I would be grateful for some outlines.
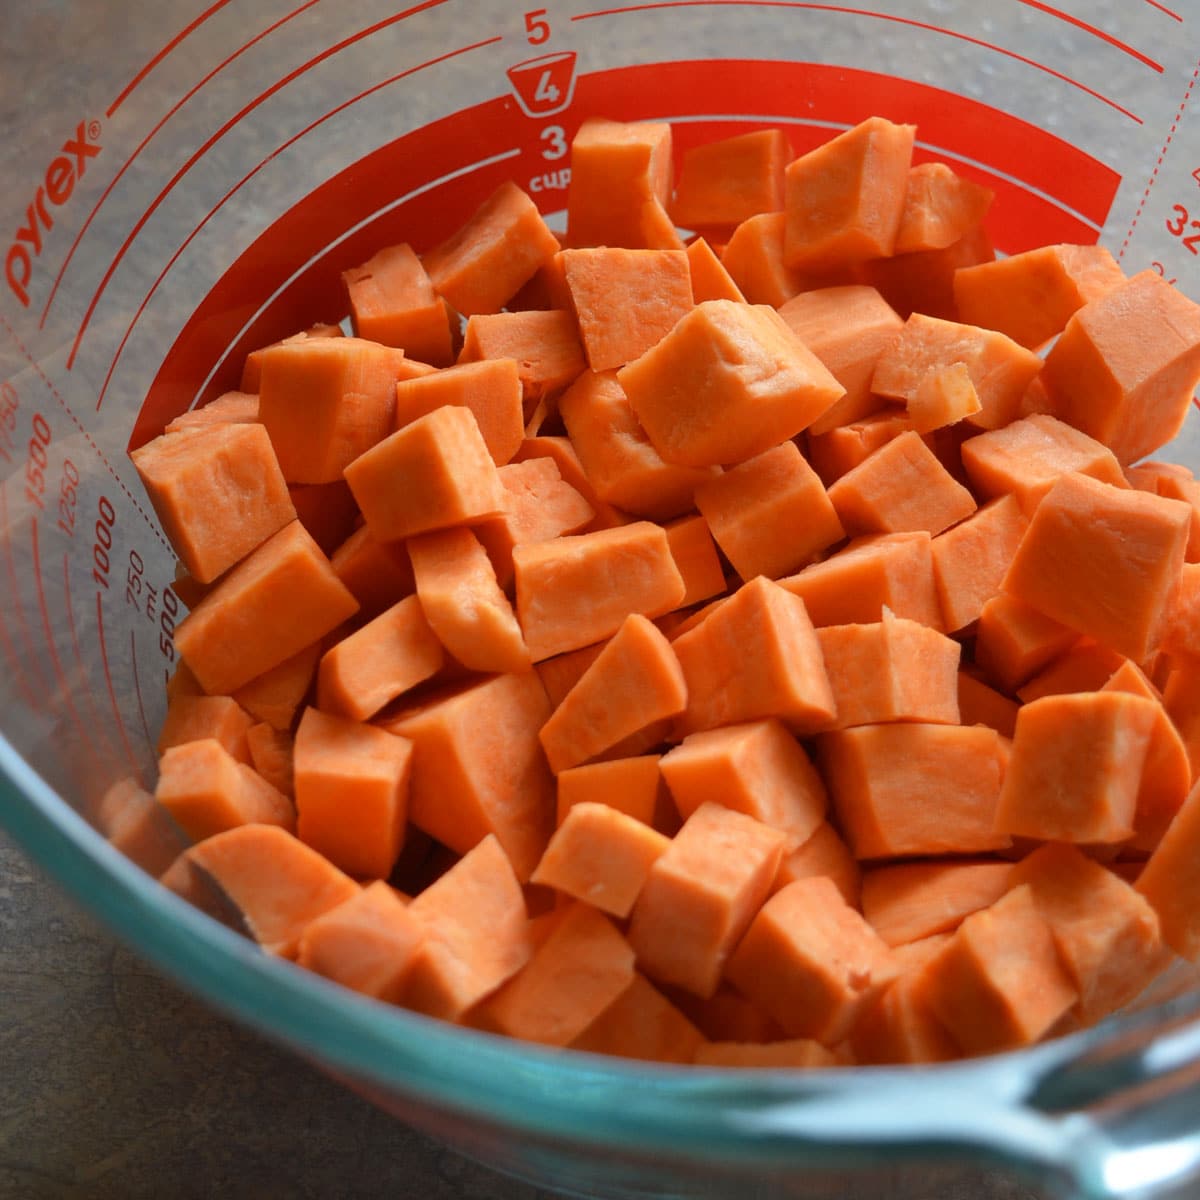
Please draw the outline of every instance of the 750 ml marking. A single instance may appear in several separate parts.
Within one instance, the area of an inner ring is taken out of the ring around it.
[[[126,602],[147,617],[149,621],[158,627],[158,643],[160,652],[168,662],[174,662],[175,652],[173,640],[176,616],[179,610],[179,601],[172,589],[168,586],[161,591],[162,605],[159,609],[159,590],[151,585],[145,575],[145,565],[141,555],[132,548],[129,553],[129,563],[126,575]]]

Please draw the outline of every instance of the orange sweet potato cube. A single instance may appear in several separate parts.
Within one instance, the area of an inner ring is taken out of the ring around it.
[[[861,284],[805,290],[782,305],[778,313],[798,337],[822,361],[847,393],[809,427],[809,435],[820,434],[870,414],[878,408],[879,401],[871,392],[871,381],[879,356],[903,326],[903,321],[875,288]]]
[[[1200,375],[1200,307],[1151,270],[1147,270],[1084,304],[1071,318],[1047,357],[1043,377],[1054,415],[1108,445],[1121,463],[1131,463],[1157,449],[1177,434],[1191,405],[1192,395]]]
[[[505,180],[458,230],[423,256],[423,264],[435,290],[449,302],[457,312],[467,315],[498,312],[533,274],[558,251],[558,241],[546,225],[532,199],[515,183]]]
[[[349,875],[363,878],[386,879],[394,866],[403,845],[407,821],[408,786],[413,748],[410,741],[376,727],[334,716],[310,708],[305,711],[297,730],[294,754],[294,783],[297,813],[297,836]]]
[[[1002,332],[1020,344],[1034,350],[1061,332],[1072,315],[1087,302],[1100,296],[1126,281],[1124,274],[1106,247],[1083,245],[1054,245],[1041,247],[987,263],[966,267],[955,273],[954,295],[962,321]]]
[[[424,935],[424,929],[395,891],[385,881],[377,880],[341,904],[323,913],[306,927],[300,938],[297,959],[299,965],[362,993],[390,1003],[399,1003]]]
[[[793,442],[787,441],[701,483],[695,490],[695,502],[719,547],[745,581],[759,574],[775,578],[794,572],[844,536],[842,524],[821,481]]]
[[[836,725],[840,728],[896,721],[958,724],[957,677],[961,646],[934,629],[884,610],[882,622],[818,627],[817,635],[837,709]]]
[[[671,194],[672,150],[672,128],[667,122],[620,122],[591,117],[582,123],[571,145],[571,184],[567,197],[567,244],[571,246],[606,246],[659,249],[681,249],[681,242],[664,208]]]
[[[844,389],[769,307],[717,300],[698,305],[686,314],[666,337],[617,373],[635,412],[655,448],[666,461],[692,467],[740,462],[797,434],[824,413],[844,394]]]
[[[852,535],[879,532],[888,533],[926,531],[934,536],[975,512],[975,502],[969,491],[956,481],[916,433],[908,431],[889,441],[836,481],[829,489],[828,497],[847,532]]]
[[[880,355],[872,380],[872,390],[879,395],[908,402],[916,395],[923,379],[932,371],[964,363],[982,408],[966,420],[971,424],[987,430],[1002,427],[1016,418],[1024,391],[1042,368],[1042,359],[999,332],[913,312],[898,335]]]
[[[296,520],[280,530],[224,576],[175,630],[175,646],[208,694],[228,694],[300,652],[357,611],[357,602],[336,576],[324,554]],[[280,597],[288,598],[288,621],[277,620]]]
[[[290,831],[295,827],[295,812],[290,801],[264,780],[249,766],[234,759],[217,740],[209,738],[178,745],[167,749],[160,759],[155,798],[192,840],[200,841],[241,825],[252,824],[278,825]]]
[[[296,513],[267,431],[259,423],[214,426],[158,437],[130,455],[169,540],[189,573],[201,584],[210,583],[295,518]]]
[[[403,351],[356,337],[294,339],[265,349],[261,356],[260,418],[269,435],[285,479],[292,483],[325,483],[339,479],[346,465],[386,436],[393,425],[396,381],[430,371],[434,368],[407,360]]]
[[[717,468],[684,466],[665,462],[644,432],[614,371],[587,371],[580,375],[559,399],[559,412],[588,480],[602,500],[631,514],[661,521],[684,514],[693,508],[696,487],[715,476]]]
[[[1002,784],[1004,748],[997,732],[983,725],[965,726],[918,723],[863,725],[822,735],[818,742],[818,760],[840,825],[855,856],[860,859],[981,852],[1004,848],[1010,843],[1009,835],[994,828]]]
[[[611,637],[631,612],[653,617],[677,607],[684,594],[684,584],[672,557],[665,532],[659,526],[643,521],[596,532],[515,546],[513,553],[517,615],[534,662]]]
[[[428,375],[398,382],[396,386],[395,428],[399,429],[413,420],[445,405],[466,407],[472,411],[491,456],[498,466],[509,462],[523,441],[522,390],[519,367],[514,359],[500,358],[460,364]]]
[[[705,804],[694,812],[652,866],[632,912],[628,936],[642,970],[661,982],[676,985],[704,998],[715,993],[728,958],[768,894],[786,841],[785,835],[745,815],[719,805]]]
[[[1191,509],[1186,503],[1102,483],[1080,474],[1061,475],[1038,506],[1003,581],[1003,589],[1051,617],[1135,661],[1145,661],[1158,644],[1169,612],[1169,601],[1179,579],[1191,525]]]
[[[599,372],[613,370],[638,357],[669,332],[680,318],[693,307],[690,271],[686,254],[681,250],[636,250],[603,246],[590,248],[568,249],[561,252],[562,267],[572,309],[578,321],[581,339],[591,370]]]
[[[791,1037],[811,1038],[829,1046],[847,1036],[867,1001],[894,972],[891,951],[858,913],[847,904],[831,879],[818,877],[790,883],[764,903],[729,962],[728,978],[743,993],[774,1018]]]
[[[420,533],[470,523],[501,514],[506,506],[503,488],[473,413],[465,407],[441,407],[399,429],[346,467],[345,476],[374,538],[386,542]]]
[[[1140,782],[1158,709],[1156,701],[1126,693],[1101,691],[1050,695],[1026,703],[1018,712],[1011,753],[996,814],[996,829],[1007,834],[1074,843],[1120,843],[1132,835]]]
[[[1078,995],[1058,956],[1051,928],[1039,912],[1028,884],[1015,888],[995,904],[967,918],[944,949],[927,965],[924,986],[933,1012],[963,1051],[969,1054],[993,1053],[1035,1043],[1078,1001]]]
[[[684,151],[670,211],[676,224],[692,229],[734,226],[755,214],[782,210],[784,197],[784,168],[792,153],[783,130],[771,127],[700,144]]]
[[[678,725],[683,734],[749,720],[777,716],[796,733],[809,733],[832,726],[836,710],[815,631],[802,601],[765,577],[757,577],[723,602],[697,626],[678,636],[672,644],[687,683],[687,708]]]
[[[349,297],[355,332],[362,338],[402,349],[407,357],[442,368],[453,361],[451,318],[444,301],[437,296],[425,268],[409,244],[403,243],[381,249],[362,265],[343,272],[342,278]]]
[[[902,216],[916,126],[895,124],[874,116],[789,163],[785,171],[785,210],[787,214],[785,261],[791,268],[820,269],[892,255]]]
[[[549,886],[618,918],[628,917],[653,864],[671,844],[670,839],[643,822],[609,805],[585,801],[570,806],[531,878],[531,882]]]
[[[772,718],[693,733],[662,757],[659,767],[679,812],[685,820],[705,803],[716,803],[741,812],[787,835],[789,851],[804,844],[824,821],[828,800],[824,785],[802,746],[777,719]]]

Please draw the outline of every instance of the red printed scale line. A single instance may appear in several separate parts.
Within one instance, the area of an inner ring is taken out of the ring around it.
[[[130,633],[130,660],[139,714],[144,735],[151,748],[155,749],[155,742],[151,734],[145,711],[137,664],[136,639],[133,629]]]
[[[26,663],[31,664],[39,661],[37,650],[20,600],[19,583],[13,556],[11,539],[12,531],[8,517],[6,481],[0,480],[0,535],[2,535],[6,570],[8,577],[11,599],[11,607],[10,611],[14,613],[26,654]]]
[[[425,0],[425,2],[377,22],[338,42],[289,72],[253,99],[222,125],[190,156],[155,197],[122,243],[100,282],[85,311],[67,358],[66,369],[72,369],[82,340],[100,299],[132,243],[157,209],[186,174],[225,134],[235,127],[248,115],[285,87],[310,70],[346,48],[418,13],[444,4],[448,0]]]
[[[1135,48],[1109,34],[1103,30],[1067,13],[1036,0],[1018,0],[1024,5],[1078,28],[1118,49],[1159,73],[1163,73],[1164,69],[1161,64]]]
[[[260,41],[320,0],[306,0],[306,2],[277,20],[226,57],[178,100],[171,107],[134,149],[98,198],[76,235],[55,277],[39,320],[39,329],[43,327],[65,273],[81,241],[99,210],[118,183],[145,147],[171,118],[203,87],[228,65]]]
[[[1118,261],[1122,260],[1142,214],[1181,119],[1192,92],[1200,75],[1200,61],[1198,61],[1186,88],[1173,122],[1155,164],[1135,213],[1117,256]]]
[[[1183,23],[1184,18],[1179,14],[1155,0],[1145,0],[1149,5],[1175,20],[1178,22]]]
[[[29,351],[8,321],[0,314],[0,322],[22,355],[41,379],[44,384],[98,457],[124,495],[137,510],[160,543],[168,550],[172,549],[157,525],[126,486],[103,452],[68,405],[58,390]]]
[[[843,6],[802,2],[798,0],[656,0],[656,2],[624,6],[575,15],[570,20],[577,21],[644,11],[686,7],[761,6],[831,12],[887,21],[960,40],[1000,54],[1047,74],[1087,94],[1140,125],[1142,119],[1115,101],[1077,80],[1045,64],[985,40],[939,26],[899,16]]]
[[[173,38],[156,54],[149,60],[109,106],[105,113],[110,119],[133,91],[159,62],[202,24],[217,12],[228,4],[231,0],[219,0],[203,12]]]
[[[33,569],[41,620],[45,637],[45,647],[61,691],[62,699],[90,758],[97,758],[96,747],[72,699],[72,693],[56,648],[53,628],[50,621],[41,566],[38,523],[34,516],[30,522]]]
[[[117,727],[129,760],[137,766],[138,760],[132,749],[120,711],[111,674],[104,629],[102,600],[101,593],[97,590],[96,598],[97,638],[99,645],[103,670],[110,702]],[[138,774],[142,767],[138,764]],[[143,713],[142,717],[144,725],[145,718]]]
[[[114,373],[135,326],[165,277],[193,240],[226,202],[265,166],[314,129],[334,116],[378,91],[420,71],[471,51],[493,44],[503,39],[497,36],[444,54],[385,79],[342,103],[309,124],[288,139],[231,187],[214,205],[161,269],[133,316],[117,348],[97,397],[96,410],[101,407]]]
[[[87,669],[84,663],[76,625],[70,583],[70,556],[64,552],[63,557],[63,578],[64,600],[71,642],[76,665],[82,680],[88,681]],[[89,717],[95,729],[100,729],[102,724],[99,711],[96,706],[90,686],[84,688]],[[130,748],[118,715],[118,727],[131,766],[136,770],[138,766],[137,762],[130,752]]]
[[[3,645],[12,668],[9,678],[14,680],[26,703],[30,708],[35,710],[40,708],[40,704],[24,676],[21,663],[4,618],[4,610],[0,607],[0,641]]]

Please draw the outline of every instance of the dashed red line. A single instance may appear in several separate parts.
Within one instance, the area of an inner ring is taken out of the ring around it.
[[[1164,69],[1158,62],[1103,30],[1067,13],[1036,0],[1018,0],[1022,4],[1076,27],[1120,50],[1161,74]]]
[[[62,280],[79,244],[102,205],[143,149],[175,113],[217,74],[249,49],[302,12],[316,4],[320,0],[306,0],[306,2],[277,20],[226,57],[178,100],[171,107],[135,148],[98,198],[72,242],[54,280],[39,320],[39,329],[43,327]]]
[[[1200,76],[1200,61],[1198,61],[1185,90],[1174,119],[1151,173],[1130,225],[1117,256],[1118,261],[1122,260],[1137,226],[1177,129],[1187,104]]]
[[[173,552],[173,548],[163,535],[156,521],[152,519],[140,503],[128,489],[104,453],[74,413],[54,384],[45,373],[36,359],[30,353],[16,332],[6,319],[0,313],[0,322],[22,355],[39,377],[78,431],[96,454],[126,498],[140,514],[163,547]]]
[[[501,41],[503,37],[495,36],[444,54],[385,79],[335,107],[303,128],[279,146],[229,189],[210,210],[174,253],[161,270],[134,314],[118,346],[98,394],[96,408],[100,408],[118,363],[136,324],[163,280],[176,262],[209,221],[230,198],[266,165],[311,131],[337,114],[387,86],[429,67],[466,53]]]
[[[111,674],[104,630],[102,595],[97,590],[96,602],[97,636],[101,654],[101,661],[109,698],[117,729],[130,762],[135,764],[140,775],[141,765],[132,749],[119,707]]]
[[[145,711],[137,664],[136,643],[136,638],[133,630],[130,630],[130,660],[139,714],[144,735],[149,746],[153,749],[156,743],[151,735]]]
[[[30,522],[33,571],[41,620],[45,637],[45,647],[59,685],[63,701],[82,741],[91,757],[95,757],[95,746],[74,704],[72,693],[56,648],[53,628],[50,621],[41,566],[37,517],[33,517]]]
[[[1115,101],[1081,82],[1045,64],[985,40],[936,25],[901,16],[830,4],[805,3],[800,0],[657,0],[655,2],[623,6],[574,15],[570,20],[579,21],[645,11],[690,7],[750,6],[832,12],[886,21],[949,37],[990,50],[1042,72],[1085,93],[1140,125],[1142,119]]]
[[[105,113],[110,119],[128,97],[158,63],[196,29],[218,11],[227,5],[231,0],[219,0],[202,13],[172,39],[155,55],[142,68],[109,106]]]
[[[11,610],[16,616],[18,628],[26,653],[26,662],[30,664],[41,661],[20,600],[19,585],[12,548],[11,537],[12,530],[8,518],[7,499],[5,481],[0,479],[0,531],[3,535],[5,561],[11,597]]]
[[[67,370],[72,368],[83,337],[102,295],[132,243],[153,214],[187,172],[204,156],[211,147],[250,113],[300,76],[344,49],[418,13],[444,4],[448,0],[424,0],[424,2],[372,24],[321,52],[291,71],[253,99],[222,125],[197,149],[175,173],[139,218],[117,252],[88,305],[66,361]]]

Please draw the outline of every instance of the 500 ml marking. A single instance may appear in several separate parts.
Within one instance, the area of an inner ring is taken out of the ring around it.
[[[47,472],[52,435],[50,427],[42,413],[34,412],[24,473],[25,477],[24,493],[27,500],[44,513],[46,509]],[[57,499],[57,527],[68,537],[73,537],[80,479],[79,471],[70,458],[64,458]]]
[[[58,155],[53,158],[45,170],[43,181],[26,210],[24,223],[18,228],[5,256],[5,277],[11,292],[23,307],[30,307],[29,289],[35,261],[43,251],[43,232],[49,233],[54,227],[54,216],[46,201],[57,208],[66,204],[73,193],[76,184],[86,173],[88,160],[97,156],[102,148],[98,141],[101,130],[100,122],[94,120],[90,122],[79,121],[75,135],[64,142]]]

